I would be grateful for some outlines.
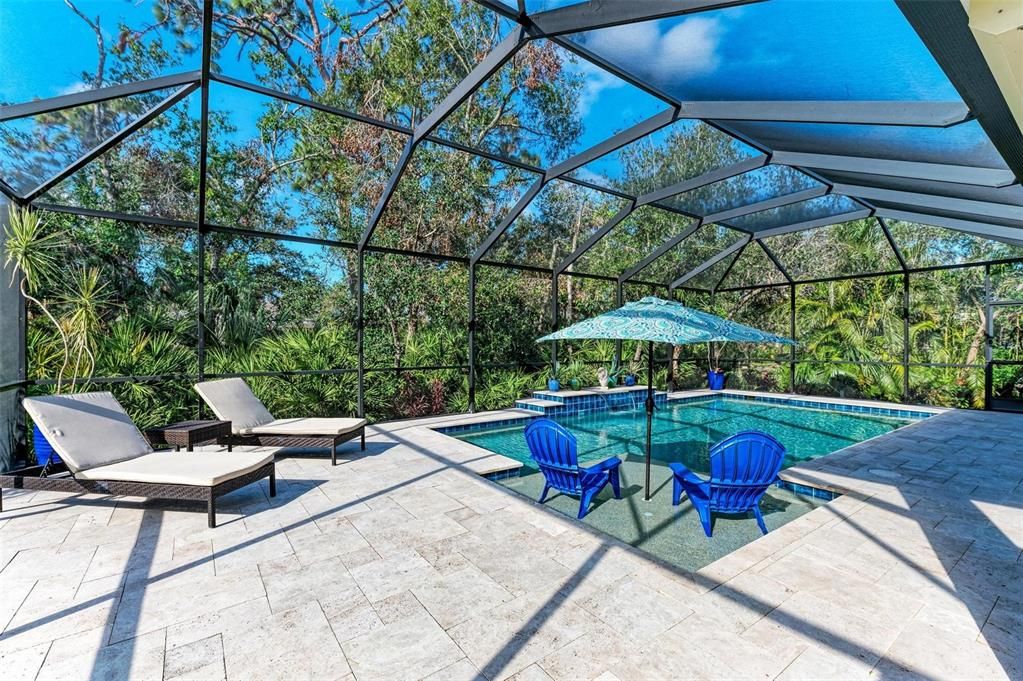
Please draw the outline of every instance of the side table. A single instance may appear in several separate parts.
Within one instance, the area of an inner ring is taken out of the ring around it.
[[[145,434],[150,443],[155,446],[160,444],[173,445],[178,452],[184,446],[188,452],[193,451],[195,445],[218,441],[231,435],[231,422],[214,420],[190,420],[147,430]],[[228,444],[228,452],[233,448]]]

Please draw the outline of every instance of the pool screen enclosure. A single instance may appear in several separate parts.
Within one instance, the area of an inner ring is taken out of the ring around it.
[[[991,285],[992,271],[1019,276],[1023,259],[1023,138],[1019,87],[994,68],[971,27],[973,17],[959,0],[893,0],[803,3],[790,0],[632,0],[628,2],[552,0],[476,0],[473,8],[492,13],[505,32],[474,64],[466,64],[458,81],[405,121],[282,85],[284,78],[250,76],[225,62],[231,38],[225,27],[231,5],[217,0],[153,0],[181,24],[195,29],[197,62],[138,80],[80,88],[46,98],[14,101],[0,105],[0,125],[13,129],[58,113],[106,103],[145,101],[128,123],[80,145],[77,154],[39,176],[0,163],[0,224],[10,206],[186,233],[195,259],[194,375],[98,376],[91,383],[190,381],[225,375],[357,377],[356,413],[366,414],[367,387],[375,373],[443,369],[465,372],[470,411],[477,405],[479,375],[492,366],[481,362],[477,293],[483,271],[510,270],[550,279],[549,322],[558,329],[564,303],[559,293],[565,280],[603,282],[620,306],[632,290],[664,296],[777,290],[790,301],[787,335],[798,338],[797,305],[805,285],[866,278],[897,282],[903,342],[902,356],[888,362],[901,367],[902,396],[909,399],[911,367],[957,365],[911,354],[910,299],[915,280],[967,267],[984,269],[986,285],[983,303],[988,322],[1013,306]],[[212,172],[222,152],[223,121],[211,111],[211,91],[276,103],[395,137],[397,155],[381,176],[379,195],[366,207],[358,234],[281,233],[270,226],[233,221],[213,200],[225,183]],[[209,371],[207,246],[218,235],[348,252],[354,300],[354,366],[275,372]],[[659,106],[644,117],[609,122],[615,111],[591,110],[581,117],[609,133],[556,155],[531,154],[454,134],[448,124],[520,56],[539,44],[569,55],[592,73],[640,93]],[[465,359],[440,366],[367,366],[368,258],[413,257],[465,268]],[[194,209],[186,215],[117,210],[70,200],[60,186],[194,95],[198,96]],[[407,187],[431,186],[415,169],[420,155],[435,150],[480,159],[524,178],[519,191],[465,252],[410,248],[386,236],[393,204]],[[538,213],[547,194],[565,186],[614,203],[604,218],[545,265],[504,258],[504,245],[525,219]],[[681,126],[731,145],[722,162],[636,184],[592,171],[602,163]],[[53,386],[50,378],[30,378],[26,366],[26,304],[6,269],[2,294],[2,468],[7,468],[21,439],[18,398],[31,388]],[[823,275],[795,261],[805,235],[853,224],[883,252],[887,266],[865,273],[855,269]],[[902,243],[921,225],[1000,246],[1000,258],[962,262],[908,258]],[[647,240],[648,250],[617,262],[613,271],[585,266],[609,239],[624,231],[639,234],[653,213],[676,220],[677,228]],[[992,406],[992,373],[1023,364],[995,356],[992,330],[981,341],[987,406]],[[354,3],[317,0],[322,20],[362,7]],[[738,278],[737,273],[752,261],[764,263],[763,275]],[[714,38],[718,50],[704,53],[679,47]],[[261,24],[245,40],[273,40],[272,30]],[[745,48],[758,43],[772,51],[769,60]],[[792,350],[787,359],[793,379],[799,360]],[[37,49],[58,50],[58,42],[46,40]],[[1000,399],[996,406],[1013,409],[1013,399]],[[284,2],[284,11],[301,11],[297,4]]]

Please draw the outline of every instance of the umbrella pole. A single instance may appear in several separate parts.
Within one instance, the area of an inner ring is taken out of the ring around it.
[[[646,433],[645,452],[646,456],[645,471],[645,500],[650,501],[651,475],[651,454],[652,422],[654,409],[653,376],[654,367],[653,352],[653,341],[648,341],[648,374],[646,408]]]

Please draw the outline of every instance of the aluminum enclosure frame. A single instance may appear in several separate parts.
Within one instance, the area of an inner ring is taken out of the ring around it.
[[[570,33],[722,8],[761,0],[635,0],[629,3],[586,2],[535,14],[513,9],[496,0],[473,1],[516,22],[517,27],[458,84],[439,105],[411,129],[212,72],[213,2],[202,0],[202,54],[199,70],[0,108],[0,122],[172,87],[178,89],[139,119],[27,193],[19,193],[0,178],[0,192],[16,204],[79,215],[198,230],[197,331],[198,380],[206,379],[204,287],[206,233],[226,233],[352,249],[357,253],[358,413],[365,415],[365,375],[373,371],[413,370],[417,367],[366,367],[364,286],[366,253],[385,253],[466,264],[469,269],[468,364],[457,366],[468,371],[470,410],[474,410],[478,367],[477,359],[476,276],[479,267],[498,267],[552,276],[552,321],[558,326],[558,280],[561,275],[614,282],[619,302],[624,284],[664,288],[669,294],[697,275],[733,254],[729,271],[747,247],[759,247],[784,276],[784,286],[790,287],[793,337],[795,333],[796,284],[901,274],[904,282],[907,327],[909,277],[917,272],[1023,262],[1019,259],[913,269],[908,266],[883,219],[906,219],[1023,246],[1023,230],[982,218],[1023,219],[1016,207],[829,182],[827,171],[846,171],[1002,188],[1023,179],[1023,138],[969,33],[959,1],[939,0],[926,9],[910,0],[895,1],[959,91],[965,103],[847,102],[811,102],[799,107],[790,102],[682,102],[564,38]],[[210,225],[206,215],[210,86],[212,82],[243,89],[406,135],[407,143],[364,232],[355,243]],[[547,39],[664,101],[669,108],[548,169],[434,136],[436,128],[530,40]],[[447,256],[373,245],[373,234],[417,147],[425,140],[537,174],[537,178],[473,254]],[[125,139],[197,89],[201,92],[198,213],[195,223],[55,205],[38,201],[46,191]],[[788,166],[822,183],[822,189],[799,193],[806,197],[833,194],[847,196],[863,208],[850,213],[750,233],[668,284],[633,279],[642,269],[693,235],[701,226],[729,220],[782,205],[788,197],[776,197],[747,206],[707,216],[693,215],[663,202],[669,197],[770,164]],[[729,129],[728,120],[760,120],[947,127],[976,117],[1011,169],[1012,175],[999,170],[772,150]],[[639,196],[572,177],[571,171],[683,119],[698,119],[758,149],[762,156]],[[548,183],[560,180],[626,200],[628,205],[552,269],[486,260],[487,254]],[[900,271],[802,281],[793,278],[763,241],[765,237],[869,217],[875,217],[900,265]],[[576,261],[637,209],[645,204],[695,221],[618,277],[571,271]],[[967,220],[928,213],[928,209],[968,210],[979,219]],[[890,200],[910,206],[912,212],[874,206],[873,201]],[[908,398],[909,350],[903,358],[905,393]],[[722,287],[728,270],[710,292],[736,290]],[[1,389],[29,385],[20,380]],[[793,373],[797,361],[793,351],[790,360]],[[319,373],[352,372],[342,368]]]

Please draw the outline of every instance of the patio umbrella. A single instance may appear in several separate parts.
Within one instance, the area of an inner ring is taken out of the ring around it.
[[[795,344],[794,340],[772,334],[681,305],[675,302],[649,296],[598,316],[577,323],[541,338],[537,342],[561,340],[591,339],[635,340],[648,342],[648,367],[646,407],[646,452],[645,499],[649,501],[650,493],[652,420],[654,409],[653,373],[653,342],[662,342],[674,345],[728,341],[734,342]]]

